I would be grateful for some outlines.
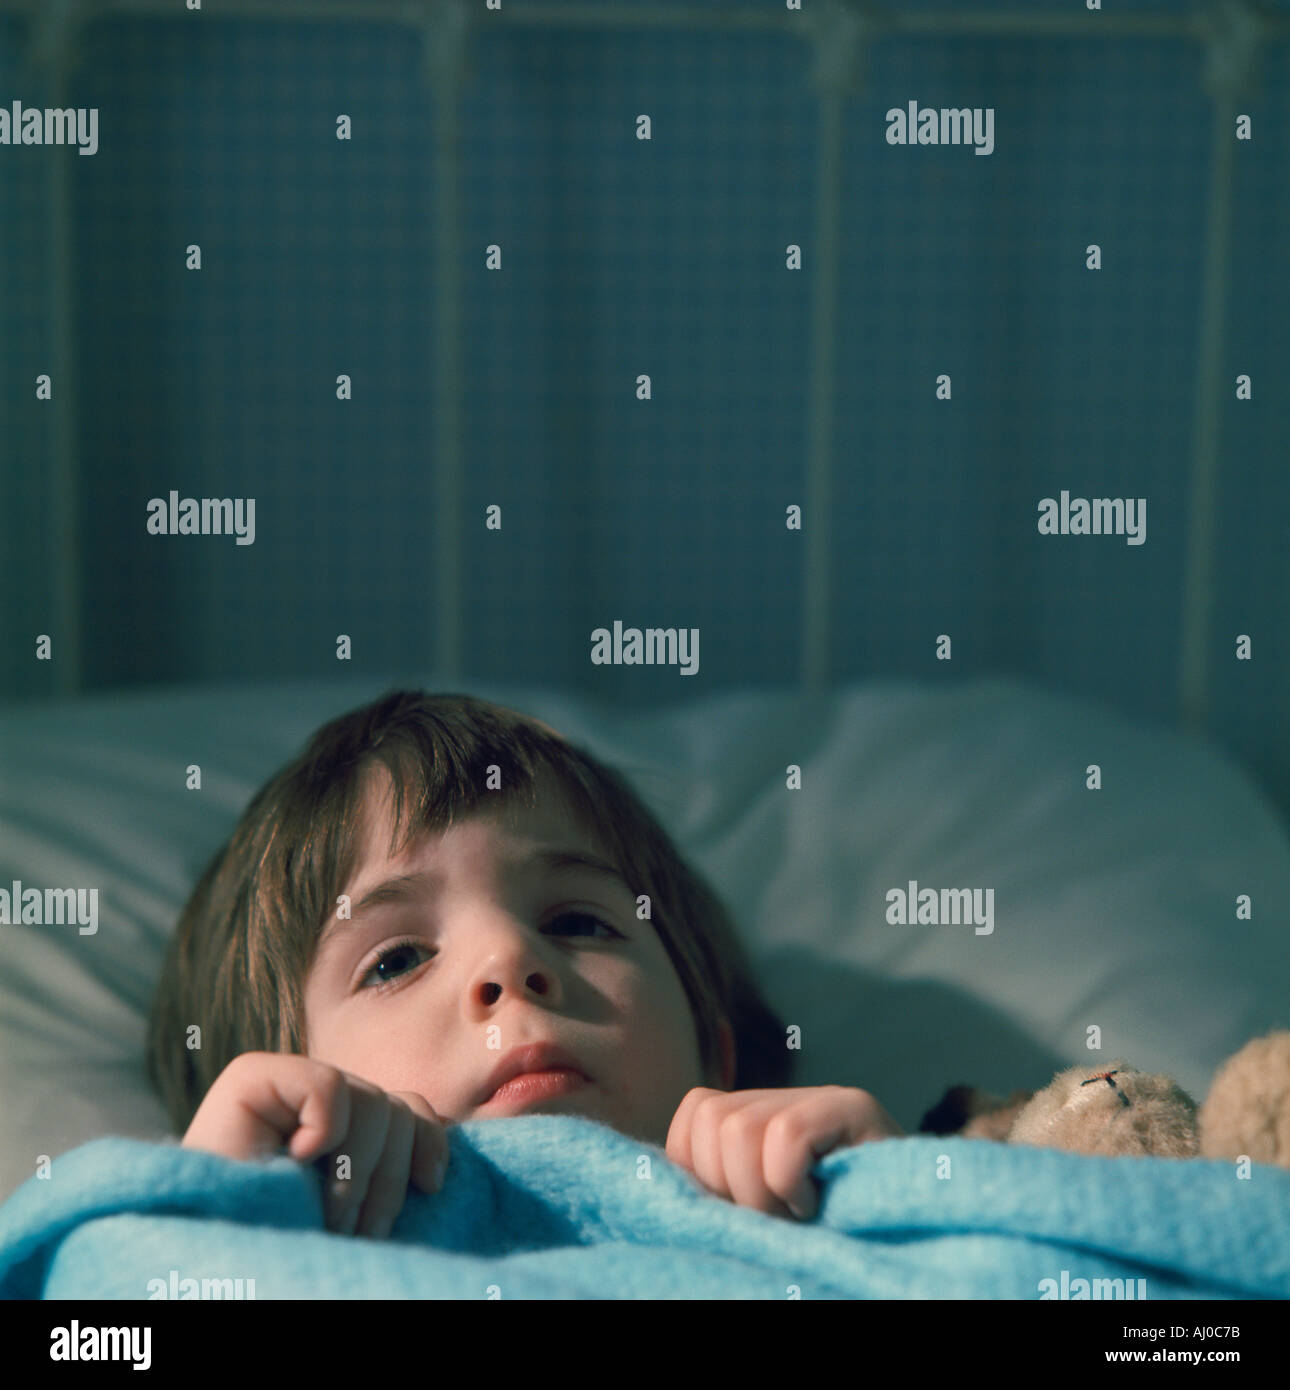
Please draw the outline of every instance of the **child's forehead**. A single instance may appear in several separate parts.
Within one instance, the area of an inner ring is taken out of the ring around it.
[[[607,848],[573,812],[570,802],[553,777],[547,775],[537,782],[533,807],[526,806],[517,794],[492,793],[467,812],[453,817],[452,827],[478,824],[489,829],[500,839],[511,838],[603,854]],[[393,787],[388,771],[381,766],[379,779],[368,776],[364,786],[355,872],[384,863],[399,863],[422,854],[427,846],[442,841],[450,826],[439,828],[411,822],[412,811],[405,790],[404,819],[397,843],[394,839],[395,828]]]

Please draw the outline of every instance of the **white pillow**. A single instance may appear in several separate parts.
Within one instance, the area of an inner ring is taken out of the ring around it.
[[[99,931],[82,936],[75,926],[0,925],[0,1201],[28,1177],[38,1160],[107,1133],[160,1139],[167,1126],[142,1070],[145,1022],[166,939],[197,876],[259,786],[324,722],[398,685],[475,693],[539,717],[624,773],[733,912],[773,1007],[802,1033],[797,1084],[850,1083],[872,1091],[908,1130],[949,1084],[963,1079],[998,1090],[1045,1084],[1055,1069],[1086,1058],[1085,1028],[1100,1025],[1104,1056],[1171,1073],[1199,1099],[1218,1063],[1250,1037],[1289,1021],[1284,994],[1284,932],[1277,908],[1290,890],[1290,843],[1275,814],[1241,771],[1208,747],[1131,723],[1101,708],[995,680],[942,689],[893,681],[857,684],[820,698],[760,692],[711,695],[643,714],[539,688],[460,681],[347,681],[103,694],[45,707],[11,706],[0,714],[0,885],[99,888]],[[922,887],[994,889],[993,933],[979,935],[971,925],[891,925],[886,894],[913,879]],[[203,791],[185,791],[185,768],[202,765]],[[1101,766],[1103,790],[1085,790],[1085,767]],[[1252,895],[1253,920],[1236,919],[1237,895]],[[788,765],[802,767],[801,790],[786,789]]]

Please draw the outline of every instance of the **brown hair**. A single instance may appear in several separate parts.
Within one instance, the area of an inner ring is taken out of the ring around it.
[[[439,830],[508,796],[534,807],[542,774],[552,772],[578,820],[601,842],[626,880],[650,896],[652,922],[682,983],[694,1015],[704,1071],[720,1059],[717,1026],[724,1017],[733,1030],[736,1058],[734,1089],[787,1085],[793,1069],[781,1022],[762,996],[729,918],[714,892],[684,863],[668,835],[620,775],[536,720],[473,696],[396,690],[319,728],[302,752],[255,794],[226,844],[207,865],[179,918],[160,976],[148,1024],[147,1075],[163,1099],[176,1133],[185,1131],[209,1086],[234,1057],[246,1051],[305,1052],[303,990],[319,935],[356,866],[367,773],[382,764],[390,775],[394,804],[394,856],[419,829]],[[497,764],[504,792],[486,790],[487,767]],[[186,1029],[201,1026],[201,1047],[187,1047]]]

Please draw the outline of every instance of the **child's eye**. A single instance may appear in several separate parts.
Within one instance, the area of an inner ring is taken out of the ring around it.
[[[598,917],[592,914],[574,911],[563,913],[552,920],[548,927],[558,922],[577,921],[595,924],[603,927],[615,937],[622,937],[614,928]]]
[[[371,969],[360,983],[365,986],[367,981],[377,974],[379,981],[376,987],[379,990],[394,982],[403,971],[397,971],[393,974],[378,975],[381,968],[390,960],[406,953],[426,950],[417,941],[405,940],[394,944],[382,951]]]
[[[409,939],[394,943],[381,952],[374,964],[360,983],[364,988],[374,975],[378,977],[377,992],[396,982],[398,978],[414,967],[410,966],[382,974],[378,973],[392,960],[396,960],[405,953],[425,952],[426,948],[419,942]],[[547,929],[558,923],[575,922],[601,926],[615,938],[621,939],[621,933],[595,915],[582,912],[564,912],[547,924]]]

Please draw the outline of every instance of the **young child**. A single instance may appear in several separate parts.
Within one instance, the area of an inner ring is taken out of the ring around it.
[[[842,1087],[788,1088],[792,1063],[783,1026],[762,997],[724,909],[623,778],[539,722],[475,697],[397,691],[325,725],[256,795],[196,886],[172,938],[149,1020],[148,1068],[185,1146],[246,1160],[285,1150],[300,1162],[328,1161],[327,1222],[331,1230],[387,1236],[412,1184],[427,1192],[440,1187],[448,1154],[444,1125],[525,1113],[580,1113],[660,1147],[716,1194],[767,1213],[810,1217],[817,1202],[809,1168],[828,1149],[903,1133],[868,1092]]]

